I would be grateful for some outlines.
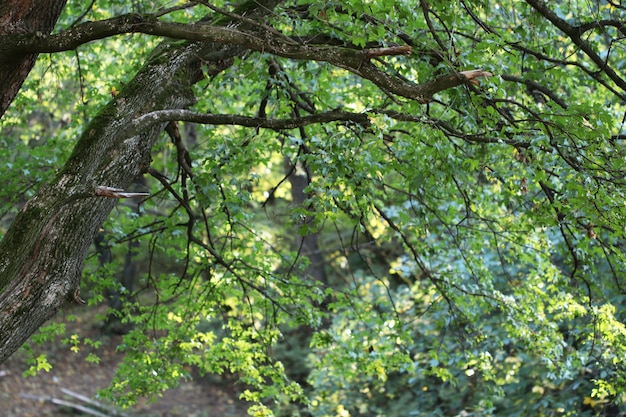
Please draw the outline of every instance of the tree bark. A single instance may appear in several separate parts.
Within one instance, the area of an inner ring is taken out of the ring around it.
[[[4,0],[0,5],[0,35],[8,35],[24,33],[35,33],[50,34],[66,3],[66,0]],[[1,59],[0,68],[0,116],[1,118],[15,97],[32,68],[37,58],[37,54],[26,54],[7,61]]]
[[[85,129],[67,162],[53,181],[43,186],[18,214],[0,245],[0,363],[7,359],[38,328],[68,302],[80,301],[79,288],[83,259],[99,228],[115,205],[115,199],[95,195],[97,186],[105,186],[125,189],[150,166],[150,151],[166,123],[158,120],[139,131],[128,129],[133,119],[153,111],[184,108],[195,102],[191,86],[202,77],[200,65],[213,63],[223,69],[228,60],[244,50],[239,47],[195,42],[174,45],[166,41],[156,48],[149,61],[135,77],[94,119]],[[274,0],[254,1],[257,16],[270,12],[278,2]]]

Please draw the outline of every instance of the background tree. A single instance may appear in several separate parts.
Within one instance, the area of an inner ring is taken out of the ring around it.
[[[623,277],[623,126],[624,7],[614,2],[496,2],[468,1],[409,4],[385,1],[324,4],[267,0],[232,6],[198,1],[173,3],[153,12],[140,2],[133,9],[110,2],[66,6],[56,34],[46,35],[48,25],[29,30],[4,30],[0,44],[1,79],[20,80],[36,54],[49,55],[4,117],[6,175],[13,174],[2,200],[11,223],[0,244],[0,361],[9,356],[66,302],[99,303],[107,292],[127,293],[116,315],[129,327],[122,346],[128,357],[108,392],[123,404],[168,388],[187,374],[190,366],[203,372],[236,374],[248,388],[243,397],[256,403],[251,412],[296,413],[295,406],[315,415],[383,414],[454,415],[459,413],[525,415],[612,413],[623,401],[624,372]],[[82,284],[90,297],[80,296],[80,278],[89,249],[100,227],[107,233],[101,244],[116,252],[128,241],[139,241],[145,263],[134,290],[113,280],[113,268],[100,268],[97,255],[88,259]],[[142,174],[148,177],[139,211],[117,201]],[[40,144],[27,128],[45,108],[55,121]],[[312,349],[287,356],[294,334],[304,335]],[[2,85],[8,102],[17,80]],[[27,13],[8,15],[22,23]],[[58,5],[45,12],[48,24]],[[64,92],[48,87],[64,83]]]

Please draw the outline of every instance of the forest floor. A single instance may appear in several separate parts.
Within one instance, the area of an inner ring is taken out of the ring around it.
[[[66,322],[67,335],[75,334],[101,341],[99,348],[90,350],[84,349],[77,353],[71,352],[69,346],[59,346],[59,343],[52,343],[37,349],[37,354],[46,353],[52,368],[49,372],[39,371],[36,376],[24,377],[24,371],[28,369],[25,352],[19,351],[0,366],[0,416],[5,417],[54,417],[85,415],[70,407],[56,404],[49,400],[55,399],[94,408],[94,407],[67,394],[67,390],[94,399],[98,390],[107,386],[115,373],[116,366],[123,356],[115,350],[122,337],[104,335],[96,318],[97,309],[90,307],[77,307],[69,311],[61,311],[54,320],[61,321],[71,314],[76,316],[76,320]],[[247,416],[247,404],[237,399],[239,394],[232,382],[215,377],[198,378],[184,382],[177,388],[166,392],[156,402],[142,401],[133,408],[122,410],[109,404],[104,414],[114,416],[114,412],[120,412],[129,417],[210,417],[214,416],[225,417]],[[89,363],[84,359],[90,351],[100,357],[100,364]]]

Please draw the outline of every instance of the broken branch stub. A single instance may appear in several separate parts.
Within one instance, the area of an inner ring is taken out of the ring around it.
[[[95,196],[100,196],[114,198],[125,198],[142,197],[149,196],[149,193],[141,192],[126,192],[122,189],[115,188],[106,186],[97,186],[95,192]]]
[[[473,84],[477,85],[481,84],[478,78],[483,77],[488,77],[493,76],[493,73],[479,69],[475,69],[477,70],[461,71],[460,73],[467,81]]]

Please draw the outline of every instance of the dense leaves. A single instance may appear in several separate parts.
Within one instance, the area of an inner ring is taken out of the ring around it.
[[[303,2],[282,2],[266,20],[255,22],[227,4],[176,1],[155,13],[151,2],[68,4],[58,30],[130,13],[139,13],[145,21],[190,25],[203,18],[209,29],[228,17],[234,37],[223,40],[248,47],[229,62],[203,66],[204,77],[195,86],[196,102],[191,110],[164,117],[162,123],[178,120],[152,151],[152,165],[137,188],[150,196],[132,203],[120,202],[103,227],[101,241],[88,258],[82,286],[91,307],[116,297],[122,302],[109,313],[123,325],[125,360],[105,394],[125,405],[157,394],[196,372],[238,376],[253,415],[507,415],[616,415],[624,406],[626,331],[624,324],[624,180],[626,173],[623,126],[626,82],[621,75],[626,64],[624,7],[615,2],[462,1],[400,2]],[[61,167],[75,138],[93,116],[131,80],[160,39],[138,34],[126,34],[79,46],[75,51],[43,55],[2,122],[5,188],[1,191],[3,226],[36,188]],[[397,91],[477,68],[494,74],[477,82],[457,75],[430,96]],[[129,260],[137,265],[132,287],[117,278]],[[50,364],[32,348],[33,367],[45,370]],[[172,49],[189,41],[164,41]],[[411,46],[410,56],[394,48]],[[76,337],[65,340],[70,347],[80,343]],[[271,124],[289,119],[294,125]]]

